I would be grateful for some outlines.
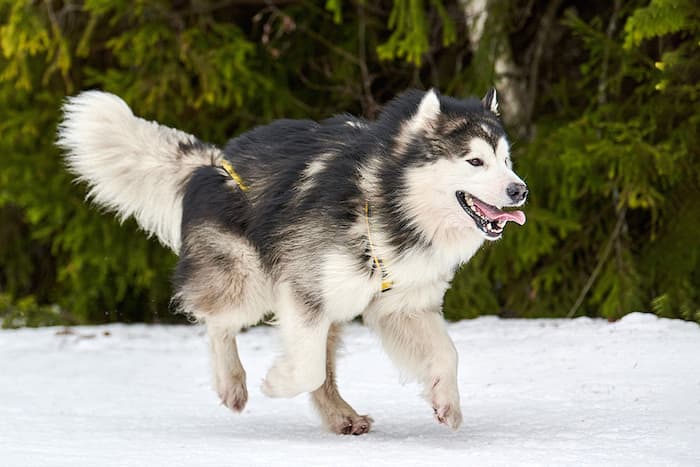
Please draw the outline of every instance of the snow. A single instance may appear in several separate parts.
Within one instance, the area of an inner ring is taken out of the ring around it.
[[[276,330],[259,326],[239,336],[239,352],[248,372],[250,400],[243,414],[234,414],[220,404],[210,385],[206,338],[201,328],[192,326],[119,325],[76,327],[66,334],[59,328],[0,330],[0,465],[5,466],[275,466],[304,466],[623,465],[700,465],[700,326],[636,313],[614,323],[584,318],[573,320],[507,320],[484,318],[449,325],[460,355],[460,384],[465,422],[457,433],[435,423],[430,407],[418,396],[420,388],[413,383],[399,384],[399,376],[370,332],[360,325],[348,325],[343,353],[338,364],[341,393],[359,412],[371,414],[375,420],[372,433],[358,437],[332,435],[322,430],[306,395],[289,400],[271,400],[262,395],[258,386],[276,353]]]

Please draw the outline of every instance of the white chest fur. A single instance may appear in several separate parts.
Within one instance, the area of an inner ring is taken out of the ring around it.
[[[358,270],[356,256],[341,250],[328,253],[323,257],[321,284],[323,288],[325,314],[333,321],[346,321],[357,317],[368,309],[381,313],[404,311],[408,312],[439,308],[442,302],[442,298],[457,267],[470,259],[482,244],[484,239],[477,236],[449,238],[438,247],[413,251],[399,256],[387,256],[382,258],[385,272],[392,283],[391,291],[381,292],[382,275]]]

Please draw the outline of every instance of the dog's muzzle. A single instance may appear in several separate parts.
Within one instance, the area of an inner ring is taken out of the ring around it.
[[[508,221],[512,221],[522,226],[527,221],[524,212],[518,210],[512,211],[504,211],[494,206],[490,205],[475,197],[462,191],[457,191],[456,196],[460,205],[463,209],[474,221],[477,227],[490,239],[496,239],[500,237]],[[524,190],[519,192],[520,199],[519,203],[523,201],[527,195],[527,188],[523,184]]]

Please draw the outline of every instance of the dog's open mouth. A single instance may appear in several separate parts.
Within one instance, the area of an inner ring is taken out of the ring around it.
[[[456,196],[460,205],[475,222],[476,226],[490,238],[498,238],[502,233],[508,221],[513,221],[520,225],[524,224],[526,220],[525,214],[521,211],[504,211],[494,206],[490,205],[471,195],[461,191],[457,191]]]

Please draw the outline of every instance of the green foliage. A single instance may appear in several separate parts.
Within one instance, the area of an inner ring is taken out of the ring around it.
[[[445,299],[445,315],[452,320],[492,313],[507,316],[560,316],[585,314],[615,319],[630,311],[648,310],[663,316],[700,321],[700,249],[696,234],[700,231],[700,104],[700,7],[690,0],[660,0],[587,4],[562,1],[549,36],[540,35],[545,5],[515,0],[491,2],[478,47],[472,51],[462,2],[456,0],[304,1],[287,4],[203,0],[195,2],[100,0],[70,2],[0,1],[0,316],[5,326],[141,320],[169,321],[169,279],[175,256],[139,231],[133,221],[121,224],[84,203],[84,186],[73,184],[53,143],[63,98],[90,87],[122,95],[136,113],[188,131],[216,144],[256,125],[278,118],[323,118],[343,110],[374,117],[380,104],[407,87],[435,87],[454,95],[481,94],[502,77],[496,63],[509,48],[525,80],[537,69],[537,80],[527,83],[528,94],[536,97],[529,131],[511,127],[511,133],[524,135],[514,143],[517,169],[532,188],[525,227],[509,226],[503,240],[489,245],[458,273]]]
[[[333,22],[339,25],[342,21],[342,0],[327,0],[325,8],[333,14]]]
[[[358,110],[355,98],[361,94],[358,63],[346,50],[357,49],[357,18],[350,13],[352,24],[335,24],[327,11],[311,2],[282,11],[272,7],[260,11],[219,2],[185,2],[176,7],[165,1],[90,0],[80,3],[41,2],[0,0],[0,107],[2,111],[0,153],[0,291],[16,297],[32,296],[40,304],[55,304],[71,312],[78,322],[179,320],[168,312],[170,292],[169,279],[176,256],[140,232],[131,220],[120,226],[111,214],[102,214],[84,202],[84,186],[72,183],[54,143],[60,107],[64,97],[89,88],[101,88],[120,95],[132,105],[136,113],[194,133],[208,141],[221,144],[237,133],[279,117],[323,118],[340,109]],[[365,35],[370,48],[378,42],[376,26]],[[328,4],[339,12],[340,2]],[[309,55],[309,46],[318,49]]]
[[[429,26],[423,0],[395,0],[393,4],[389,19],[388,26],[393,32],[386,43],[377,46],[377,52],[380,59],[388,60],[393,59],[402,59],[419,66],[430,46],[429,33]],[[456,41],[456,28],[453,19],[448,15],[444,6],[440,0],[431,0],[430,3],[437,13],[442,23],[442,46],[448,46]]]
[[[692,0],[651,0],[650,4],[646,7],[636,9],[628,19],[625,25],[625,49],[640,45],[643,40],[654,39],[665,35],[682,31],[697,31],[700,27],[697,7]]]
[[[700,230],[700,141],[700,102],[699,28],[696,21],[700,8],[692,3],[652,1],[650,6],[632,9],[619,40],[607,34],[602,21],[594,19],[585,21],[570,11],[564,23],[590,54],[580,67],[580,76],[574,82],[568,76],[555,86],[566,89],[567,99],[585,101],[587,105],[540,120],[535,138],[518,151],[518,170],[532,187],[526,227],[507,232],[504,241],[488,246],[486,255],[479,256],[460,272],[446,300],[449,316],[461,317],[460,310],[465,300],[469,308],[495,310],[529,316],[584,314],[616,319],[633,310],[650,310],[662,316],[700,320],[700,243],[696,235]],[[459,292],[467,281],[476,286],[472,296]],[[453,305],[453,295],[461,294]],[[672,39],[666,33],[677,33]]]
[[[32,327],[45,326],[68,325],[74,324],[74,320],[63,310],[57,305],[39,305],[34,297],[29,296],[16,301],[12,301],[12,297],[6,294],[0,294],[0,323],[2,328],[9,328]]]

